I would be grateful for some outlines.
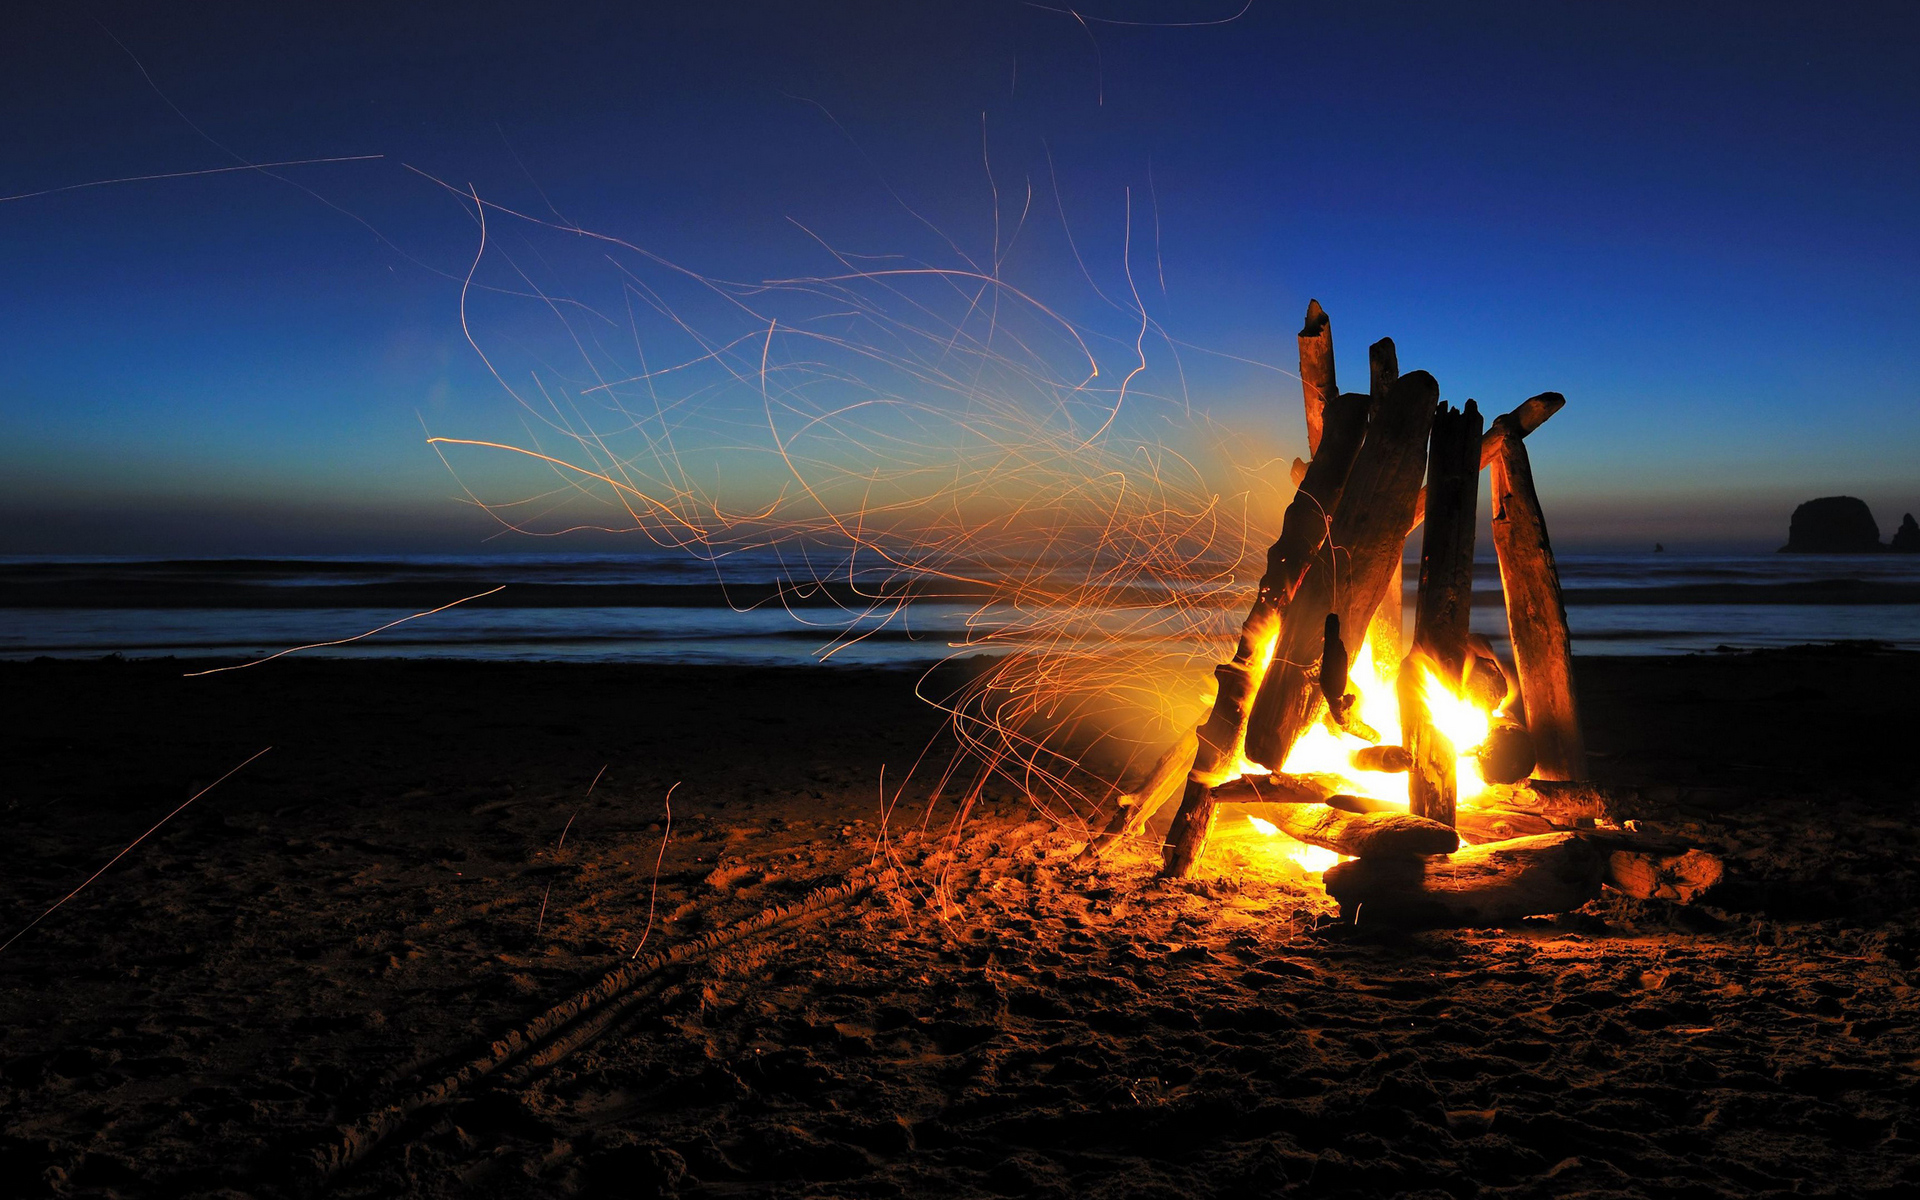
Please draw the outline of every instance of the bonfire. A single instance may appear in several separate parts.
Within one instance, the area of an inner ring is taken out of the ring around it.
[[[1697,850],[1641,835],[1631,827],[1638,796],[1589,781],[1558,574],[1524,440],[1566,404],[1560,393],[1543,392],[1487,424],[1473,399],[1459,409],[1439,399],[1438,382],[1424,370],[1401,374],[1391,339],[1370,347],[1370,391],[1344,394],[1337,387],[1330,318],[1313,300],[1298,340],[1310,462],[1294,462],[1295,488],[1232,657],[1215,668],[1217,688],[1208,715],[1158,759],[1139,788],[1120,797],[1111,821],[1083,852],[1090,859],[1143,835],[1178,795],[1162,846],[1164,877],[1193,876],[1222,817],[1245,821],[1317,875],[1346,915],[1405,924],[1488,924],[1579,907],[1609,886],[1637,897],[1690,901],[1721,878],[1721,863]],[[1469,627],[1480,470],[1491,471],[1492,527],[1508,622],[1511,662]],[[1405,546],[1420,532],[1419,573],[1410,646],[1401,631]]]

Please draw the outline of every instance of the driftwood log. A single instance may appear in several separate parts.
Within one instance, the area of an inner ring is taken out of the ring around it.
[[[1401,665],[1398,684],[1403,744],[1410,753],[1409,797],[1412,814],[1452,825],[1456,806],[1457,749],[1433,724],[1422,696],[1425,671],[1431,669],[1449,690],[1458,689],[1465,674],[1472,603],[1473,557],[1482,419],[1475,403],[1470,399],[1461,411],[1441,402],[1433,417],[1427,472],[1428,509],[1424,526],[1412,653]]]
[[[1162,876],[1170,878],[1185,878],[1193,874],[1213,830],[1217,814],[1217,803],[1211,786],[1191,775],[1186,782],[1181,804],[1169,829],[1167,842],[1163,852]]]
[[[1311,299],[1308,306],[1303,327],[1298,337],[1300,373],[1304,400],[1306,429],[1310,456],[1317,455],[1322,438],[1324,407],[1339,395],[1336,380],[1330,320],[1317,299]]]
[[[1414,647],[1431,659],[1450,688],[1457,688],[1465,673],[1472,602],[1472,583],[1482,418],[1474,401],[1469,400],[1463,410],[1441,403],[1434,414],[1427,468],[1428,508],[1423,532],[1414,634]]]
[[[1408,814],[1391,812],[1356,814],[1321,804],[1277,805],[1262,809],[1261,815],[1294,839],[1356,858],[1402,858],[1450,854],[1460,846],[1457,832],[1443,824]]]
[[[1511,786],[1490,785],[1476,801],[1483,808],[1505,808],[1531,813],[1567,827],[1581,821],[1604,820],[1616,823],[1646,815],[1647,805],[1639,789],[1599,785],[1582,781],[1561,781],[1530,779]]]
[[[1557,828],[1547,818],[1531,813],[1500,809],[1464,808],[1457,811],[1455,826],[1464,837],[1477,845],[1555,832]]]
[[[1193,766],[1197,778],[1208,784],[1219,782],[1235,768],[1241,750],[1251,701],[1269,652],[1279,632],[1280,616],[1306,576],[1326,535],[1329,515],[1337,509],[1348,477],[1365,439],[1368,419],[1365,397],[1338,397],[1325,407],[1321,453],[1316,456],[1283,517],[1281,534],[1268,551],[1265,572],[1231,660],[1215,668],[1219,685],[1211,712],[1199,729],[1199,749]]]
[[[1097,855],[1119,838],[1139,836],[1161,807],[1180,789],[1194,762],[1198,743],[1197,730],[1189,730],[1178,739],[1157,760],[1139,789],[1119,797],[1117,807],[1107,827],[1088,844],[1081,854],[1082,859]]]
[[[1505,416],[1494,422],[1495,447],[1490,466],[1492,489],[1492,526],[1516,667],[1536,756],[1536,776],[1549,780],[1585,780],[1586,758],[1575,697],[1569,634],[1556,566],[1519,426]]]
[[[1328,893],[1339,903],[1343,917],[1361,924],[1407,928],[1504,925],[1530,915],[1568,911],[1599,896],[1607,854],[1575,833],[1561,832],[1469,847],[1451,855],[1419,859],[1355,859],[1329,867],[1322,877]]]
[[[1317,404],[1310,392],[1307,405],[1315,458],[1296,477],[1297,490],[1283,516],[1281,533],[1268,551],[1266,569],[1230,661],[1216,666],[1217,689],[1213,706],[1193,734],[1182,738],[1161,758],[1150,778],[1160,786],[1143,790],[1136,805],[1124,805],[1081,855],[1097,855],[1122,837],[1136,836],[1175,792],[1182,793],[1182,805],[1174,820],[1177,831],[1210,826],[1211,815],[1201,789],[1226,777],[1236,765],[1243,741],[1249,703],[1278,630],[1284,602],[1296,590],[1321,542],[1367,430],[1368,397],[1339,397]],[[1328,358],[1322,373],[1317,367],[1314,378],[1332,379],[1330,325],[1316,300],[1309,305],[1307,325],[1313,327],[1317,313]],[[1308,334],[1302,333],[1302,376],[1308,378]],[[1178,782],[1190,772],[1184,791]]]
[[[1218,801],[1241,804],[1323,804],[1343,790],[1345,782],[1336,776],[1317,773],[1274,773],[1270,775],[1247,775],[1216,787],[1214,791]]]
[[[1282,767],[1292,746],[1317,717],[1321,694],[1310,674],[1322,655],[1324,617],[1337,612],[1343,629],[1364,629],[1380,602],[1403,547],[1414,498],[1424,471],[1427,439],[1439,387],[1430,374],[1417,372],[1398,378],[1370,416],[1366,437],[1349,473],[1340,505],[1334,510],[1327,543],[1333,552],[1316,555],[1284,611],[1299,615],[1283,622],[1270,666],[1256,696],[1246,733],[1246,757],[1274,769]],[[1375,353],[1376,364],[1390,356]]]
[[[1197,749],[1182,800],[1170,830],[1163,872],[1179,878],[1192,873],[1212,825],[1214,806],[1207,789],[1231,776],[1237,767],[1250,713],[1250,702],[1281,629],[1281,615],[1321,554],[1332,514],[1336,512],[1348,478],[1365,442],[1369,419],[1368,397],[1340,396],[1324,406],[1320,451],[1309,466],[1283,517],[1281,534],[1268,552],[1266,570],[1231,660],[1216,667],[1218,686],[1213,707],[1199,728]]]
[[[1565,396],[1556,392],[1547,392],[1528,399],[1505,415],[1524,438],[1566,405]],[[1490,466],[1496,446],[1495,440],[1496,434],[1491,429],[1482,437],[1480,466],[1483,470]],[[1423,488],[1416,501],[1414,517],[1409,529],[1409,536],[1424,520],[1427,497]]]
[[[1425,696],[1424,678],[1429,660],[1417,649],[1400,663],[1395,683],[1401,727],[1401,739],[1409,755],[1408,792],[1411,810],[1450,824],[1457,801],[1457,754],[1450,738],[1434,723]]]

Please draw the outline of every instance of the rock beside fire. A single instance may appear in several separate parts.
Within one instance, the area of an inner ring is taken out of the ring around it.
[[[1339,904],[1344,919],[1403,928],[1425,928],[1503,925],[1531,915],[1569,911],[1599,897],[1607,855],[1575,833],[1561,832],[1469,847],[1454,854],[1423,859],[1356,859],[1330,866],[1322,876],[1327,891]]]
[[[1614,849],[1609,855],[1604,876],[1607,885],[1637,899],[1657,899],[1690,905],[1725,879],[1725,865],[1717,856],[1692,848],[1676,853],[1627,849]]]
[[[1882,551],[1877,524],[1865,502],[1855,497],[1835,496],[1810,500],[1797,507],[1791,517],[1788,543],[1781,549],[1782,553],[1869,553]]]

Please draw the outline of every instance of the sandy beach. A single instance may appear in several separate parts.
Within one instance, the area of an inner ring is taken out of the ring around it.
[[[194,680],[173,660],[0,663],[16,716],[7,729],[0,901],[9,937],[196,790],[267,745],[273,750],[207,794],[0,955],[0,1191],[19,1196],[1243,1196],[1905,1196],[1920,1188],[1920,841],[1906,737],[1916,726],[1920,655],[1833,648],[1737,655],[1578,661],[1596,774],[1673,797],[1651,824],[1724,856],[1732,879],[1690,908],[1613,896],[1570,915],[1502,929],[1406,934],[1337,922],[1324,896],[1213,856],[1199,881],[1157,883],[1144,853],[1076,868],[1077,831],[1040,822],[1021,796],[999,792],[957,828],[952,800],[926,798],[949,751],[911,671],[295,660]],[[413,1111],[360,1154],[350,1131],[468,1064],[634,957],[689,950],[641,980],[612,1021],[550,1063],[509,1062]],[[856,893],[698,954],[699,940],[852,879]],[[881,795],[921,760],[882,837]]]

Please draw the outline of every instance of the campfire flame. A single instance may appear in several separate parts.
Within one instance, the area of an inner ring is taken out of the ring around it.
[[[1347,793],[1404,807],[1408,805],[1408,774],[1359,769],[1353,762],[1354,753],[1375,743],[1321,721],[1310,728],[1292,748],[1281,770],[1289,774],[1333,775],[1344,782]],[[1488,789],[1473,752],[1486,740],[1501,712],[1489,712],[1452,688],[1428,666],[1422,666],[1422,695],[1432,721],[1456,749],[1457,802],[1468,807]],[[1396,740],[1401,724],[1395,680],[1398,665],[1378,658],[1375,651],[1382,640],[1377,627],[1370,630],[1349,670],[1349,689],[1357,696],[1353,711],[1359,722],[1379,732],[1384,743]],[[1268,820],[1249,814],[1247,819],[1270,853],[1298,864],[1309,873],[1316,875],[1343,858],[1331,851],[1296,841]],[[1238,775],[1265,775],[1269,769],[1242,756],[1238,763]]]

